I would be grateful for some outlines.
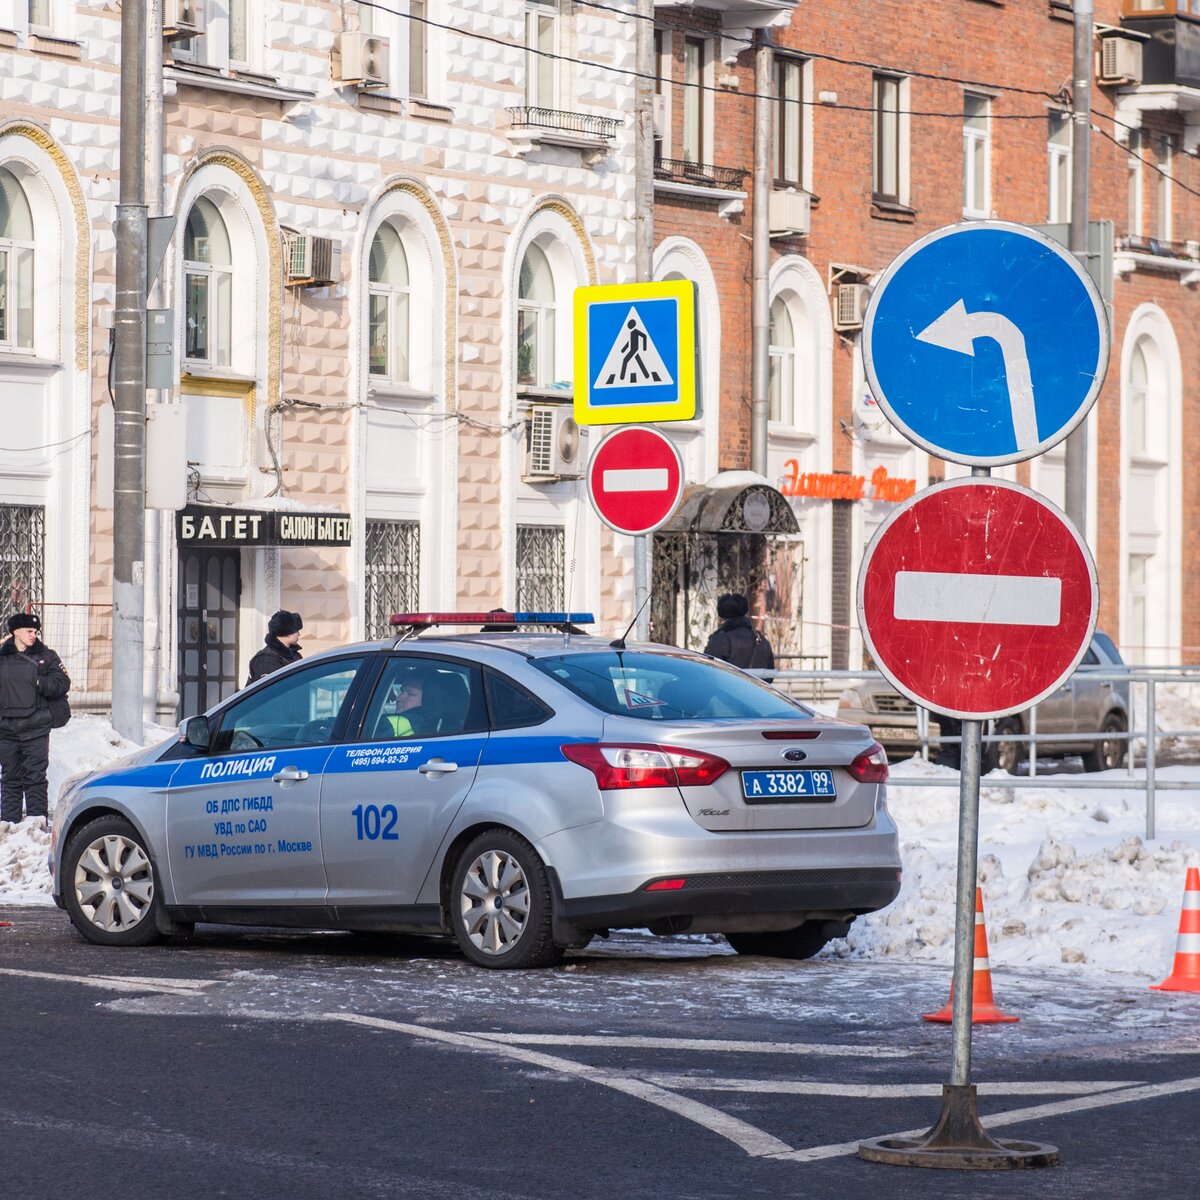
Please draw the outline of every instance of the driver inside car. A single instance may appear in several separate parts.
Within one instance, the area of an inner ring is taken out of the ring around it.
[[[424,692],[424,683],[420,677],[414,676],[405,680],[395,695],[390,711],[384,714],[384,724],[390,728],[392,737],[400,738],[413,736],[416,731],[415,725],[421,723],[417,710],[421,708]]]

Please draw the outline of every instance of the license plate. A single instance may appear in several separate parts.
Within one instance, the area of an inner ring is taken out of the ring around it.
[[[871,727],[870,732],[877,741],[884,742],[919,742],[919,737],[917,729],[901,727]]]
[[[745,771],[741,773],[744,798],[749,804],[778,803],[802,800],[836,800],[836,786],[832,769],[799,769],[801,770]]]

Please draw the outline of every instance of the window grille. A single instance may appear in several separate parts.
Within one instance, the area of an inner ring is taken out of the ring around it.
[[[518,525],[516,531],[516,594],[515,607],[517,611],[565,611],[565,530],[560,526]]]
[[[0,603],[9,613],[30,605],[40,605],[44,598],[44,529],[45,509],[39,506],[0,505]]]
[[[387,637],[393,633],[389,617],[395,612],[415,611],[419,608],[420,548],[420,522],[385,520],[367,520],[365,540],[365,637],[372,640]]]

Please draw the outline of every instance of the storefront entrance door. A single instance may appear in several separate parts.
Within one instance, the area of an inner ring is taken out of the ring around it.
[[[241,588],[240,569],[240,551],[227,549],[182,549],[180,553],[178,612],[179,687],[180,699],[179,718],[203,712],[238,689],[238,607]]]

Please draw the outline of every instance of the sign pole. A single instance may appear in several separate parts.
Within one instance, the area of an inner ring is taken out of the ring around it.
[[[634,602],[636,615],[635,632],[638,641],[649,641],[650,607],[648,602],[650,593],[650,539],[648,534],[639,534],[634,537],[634,579],[635,591]]]
[[[975,928],[982,731],[983,723],[977,720],[964,720],[961,733],[960,801],[955,924],[955,947],[953,977],[952,1036],[953,1045],[951,1083],[955,1087],[970,1086]]]

